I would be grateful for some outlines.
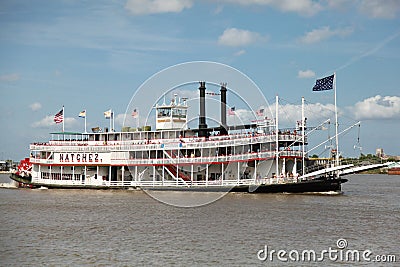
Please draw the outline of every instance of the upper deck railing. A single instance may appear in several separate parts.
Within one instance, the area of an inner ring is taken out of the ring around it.
[[[240,161],[263,160],[273,158],[275,157],[275,151],[263,151],[261,152],[252,152],[234,155],[221,155],[215,156],[193,157],[179,157],[169,158],[169,157],[153,159],[153,158],[148,159],[122,158],[111,158],[111,165],[173,165],[196,164],[209,164],[235,162]],[[280,157],[293,157],[302,158],[302,152],[297,150],[290,150],[288,151],[280,151],[279,154]],[[50,159],[32,158],[29,160],[33,163],[48,164],[52,164],[54,160]]]
[[[56,140],[52,140],[47,143],[34,143],[30,145],[30,150],[56,152],[98,152],[125,151],[143,151],[161,149],[190,149],[209,148],[246,145],[261,143],[268,143],[275,142],[276,135],[272,134],[258,134],[256,135],[246,134],[222,136],[210,136],[208,140],[204,138],[192,137],[185,138],[141,140],[115,141],[92,141],[84,140],[80,141],[72,140],[64,140],[60,141]],[[289,133],[287,134],[279,134],[279,141],[292,142],[301,142],[302,138],[301,134]],[[307,137],[305,137],[305,142],[307,142]]]

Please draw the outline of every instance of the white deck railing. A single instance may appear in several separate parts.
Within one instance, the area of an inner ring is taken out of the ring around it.
[[[89,179],[85,181],[73,180],[57,180],[45,179],[33,178],[33,183],[45,184],[49,185],[72,186],[87,186],[94,187],[92,186],[105,187],[140,187],[144,189],[147,187],[215,187],[226,186],[255,185],[255,186],[263,184],[277,184],[292,183],[296,181],[293,179],[256,179],[258,180],[251,179],[229,180],[196,181],[178,181],[174,180],[154,181],[102,181],[99,179]]]
[[[219,139],[211,138],[207,141],[201,138],[166,139],[159,139],[146,141],[142,140],[136,141],[111,141],[106,143],[101,141],[51,141],[48,143],[38,143],[30,145],[30,150],[62,152],[100,152],[123,151],[144,151],[160,149],[171,149],[169,150],[182,149],[209,148],[219,147],[236,146],[263,143],[268,143],[275,142],[275,135],[237,136],[233,135],[224,139],[221,136]],[[301,140],[301,135],[295,134],[279,134],[279,140],[282,141],[294,142]]]
[[[111,159],[111,165],[169,165],[192,164],[208,164],[222,162],[220,163],[254,160],[264,160],[269,159],[275,157],[275,151],[265,151],[263,152],[256,152],[234,155],[223,155],[208,157],[180,157],[172,158],[168,157],[156,159]],[[280,151],[279,153],[280,157],[301,157],[303,152],[295,150],[291,150],[289,151]],[[55,163],[51,159],[47,159],[33,158],[33,157],[29,159],[32,163],[49,164]]]

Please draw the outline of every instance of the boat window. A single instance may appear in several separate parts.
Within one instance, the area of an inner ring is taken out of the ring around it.
[[[180,118],[186,118],[186,114],[187,110],[185,109],[174,109],[172,110],[173,114],[172,112],[173,117]]]
[[[159,108],[158,111],[157,117],[170,117],[171,113],[171,108]]]

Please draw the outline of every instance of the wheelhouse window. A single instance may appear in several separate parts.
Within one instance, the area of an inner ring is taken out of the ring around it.
[[[186,118],[186,116],[187,110],[185,109],[173,109],[172,112],[172,116],[176,118]]]
[[[159,107],[157,116],[158,118],[163,117],[170,117],[171,113],[171,108],[160,108]]]

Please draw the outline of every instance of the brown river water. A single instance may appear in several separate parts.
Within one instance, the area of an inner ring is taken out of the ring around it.
[[[400,266],[400,176],[376,175],[348,175],[349,182],[342,186],[343,195],[261,194],[229,193],[217,201],[196,208],[180,208],[161,203],[142,191],[114,190],[64,190],[12,189],[0,188],[0,266],[288,266]],[[356,250],[360,252],[371,251],[365,259],[347,258],[343,256],[348,250]],[[296,258],[295,250],[300,254],[310,250],[316,251],[317,258]],[[10,182],[7,174],[0,174],[0,183]],[[168,192],[178,198],[185,197],[186,193]],[[270,257],[271,250],[282,250],[280,259],[276,253]],[[201,197],[203,193],[190,193],[192,198]],[[322,253],[330,249],[339,251],[335,254]]]

